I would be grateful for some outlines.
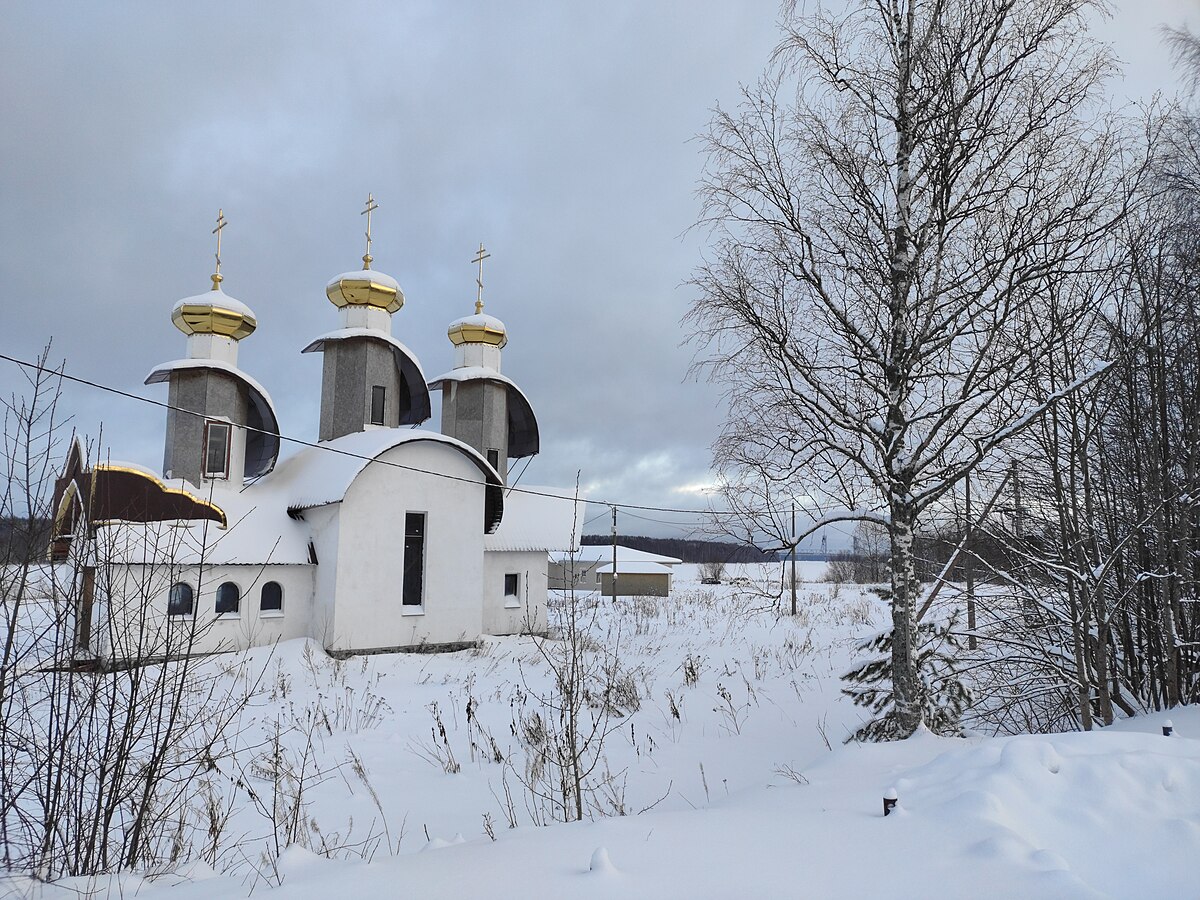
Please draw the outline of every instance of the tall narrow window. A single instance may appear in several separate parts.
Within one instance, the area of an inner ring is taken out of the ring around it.
[[[406,513],[403,568],[402,605],[408,607],[421,606],[423,602],[424,552],[426,517],[424,513],[411,513]]]
[[[385,424],[384,419],[386,390],[384,386],[377,385],[372,387],[371,416],[371,424],[377,425],[381,425]]]
[[[506,599],[513,598],[517,598],[519,593],[519,574],[515,573],[509,573],[504,575],[504,594]]]
[[[260,610],[264,612],[277,611],[282,611],[283,592],[281,585],[277,582],[271,581],[264,584],[261,590],[260,605]]]
[[[499,451],[496,449],[488,449],[486,455],[488,463],[498,472],[499,464]]]
[[[192,615],[194,593],[192,588],[189,584],[180,582],[173,585],[170,590],[168,602],[168,616],[181,616]]]
[[[216,595],[215,613],[220,614],[235,614],[239,612],[240,596],[240,588],[232,582],[226,582],[219,585]]]
[[[205,424],[204,455],[204,467],[203,476],[210,478],[228,478],[231,432],[231,426],[227,423],[208,420]]]

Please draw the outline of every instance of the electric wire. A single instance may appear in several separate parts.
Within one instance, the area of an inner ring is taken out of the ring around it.
[[[99,382],[67,374],[64,369],[56,369],[0,353],[0,360],[117,396],[204,419],[205,414],[136,394]],[[410,472],[460,482],[476,484],[474,479],[383,460],[300,438],[247,425],[238,425],[245,431],[263,434],[293,444],[360,460],[366,463],[391,467]],[[514,486],[505,491],[546,498],[589,503],[626,510],[708,516],[738,516],[736,511],[681,509],[620,502],[560,494]]]

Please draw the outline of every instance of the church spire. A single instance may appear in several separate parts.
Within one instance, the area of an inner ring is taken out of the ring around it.
[[[484,244],[481,242],[476,255],[472,261],[473,264],[477,263],[479,268],[476,281],[477,285],[476,315],[482,314],[484,305],[482,300],[483,284],[483,262],[486,258],[490,258],[490,254],[485,251]]]
[[[369,193],[367,201],[364,210],[359,214],[367,216],[365,236],[366,238],[366,249],[363,258],[363,270],[369,270],[373,258],[371,255],[371,245],[372,241],[371,230],[371,216],[374,210],[378,209],[378,205],[374,200],[373,193]]]

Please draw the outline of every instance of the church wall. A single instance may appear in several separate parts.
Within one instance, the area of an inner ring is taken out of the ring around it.
[[[376,465],[368,465],[350,487],[340,505],[336,586],[337,608],[333,640],[326,645],[330,650],[358,651],[474,641],[482,631],[483,527],[484,489],[480,470],[457,449],[443,444],[424,442],[400,445],[381,455],[380,461],[450,474],[469,481],[457,481]],[[420,609],[404,608],[402,600],[405,513],[424,512],[426,517],[423,605]]]
[[[493,635],[540,633],[546,631],[547,563],[548,557],[546,552],[487,551],[484,555],[484,632]],[[505,574],[518,574],[517,599],[505,596]]]
[[[339,554],[339,524],[340,504],[331,505],[304,510],[304,520],[310,531],[310,535],[318,561],[315,570],[309,635],[327,648],[332,647],[337,627],[337,619],[335,602]]]
[[[308,636],[314,569],[307,565],[286,565],[172,566],[165,563],[157,565],[114,565],[101,575],[104,616],[95,640],[101,654],[117,661],[237,650]],[[180,581],[193,588],[193,616],[168,616],[168,601],[172,585]],[[217,615],[215,607],[218,588],[228,581],[238,586],[240,597],[237,613]],[[274,580],[282,587],[283,604],[281,612],[259,610],[262,586]]]

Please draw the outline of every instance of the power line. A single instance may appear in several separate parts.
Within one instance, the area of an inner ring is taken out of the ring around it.
[[[635,514],[630,512],[624,513],[629,517],[643,521],[670,526],[674,526],[681,529],[689,528],[693,528],[702,523],[692,522],[669,521]],[[697,511],[694,515],[704,516],[709,514],[703,511]]]
[[[62,369],[55,369],[0,353],[0,358],[13,364],[128,399],[204,419],[204,414],[165,402],[131,393],[103,383],[67,374]],[[239,425],[243,430],[269,436],[291,443],[360,460],[366,463],[391,467],[414,473],[467,483],[478,483],[472,479],[382,460],[299,438],[247,425]],[[558,494],[514,486],[505,491],[562,500],[580,501],[628,510],[694,515],[731,516],[740,515],[734,511],[676,509],[618,502]]]

